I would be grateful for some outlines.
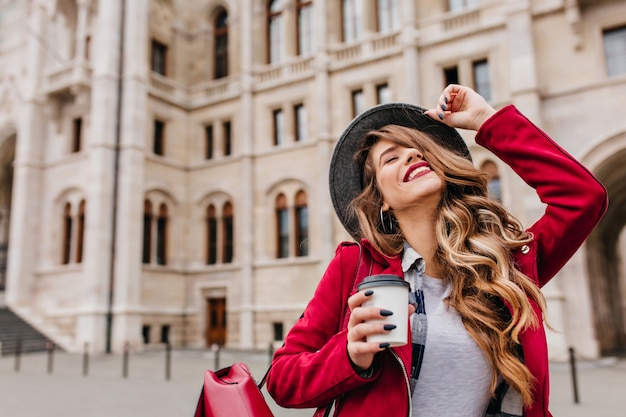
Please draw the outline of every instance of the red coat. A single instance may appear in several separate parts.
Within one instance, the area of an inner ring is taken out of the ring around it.
[[[339,246],[303,316],[290,331],[283,347],[277,350],[267,381],[267,389],[278,404],[284,407],[303,408],[322,407],[340,397],[340,416],[408,417],[410,406],[407,371],[411,365],[411,344],[389,349],[376,356],[378,370],[371,379],[363,379],[353,370],[347,352],[347,333],[344,316],[348,314],[346,300],[354,291],[355,271],[360,249],[369,252],[372,260],[367,271],[358,274],[360,280],[364,275],[386,273],[403,276],[400,256],[390,258],[378,253],[365,239],[360,245],[344,243]],[[476,136],[476,142],[488,149],[509,165],[527,183],[535,189],[543,203],[548,204],[545,213],[529,230],[534,236],[532,243],[513,254],[520,269],[540,286],[545,285],[562,267],[581,245],[606,211],[608,200],[605,188],[593,175],[511,105],[502,109],[483,124]],[[544,327],[522,332],[520,338],[526,366],[535,378],[535,403],[524,410],[527,417],[551,416],[548,410],[549,391],[548,354]],[[533,303],[536,313],[540,314],[538,307]]]

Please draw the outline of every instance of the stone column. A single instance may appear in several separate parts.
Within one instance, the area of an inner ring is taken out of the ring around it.
[[[82,62],[86,60],[85,56],[86,50],[86,44],[87,24],[89,12],[89,0],[78,0],[77,4],[78,8],[77,24],[76,37],[75,41],[76,43],[76,49],[75,60],[78,62]]]
[[[508,0],[507,15],[507,28],[509,45],[510,69],[511,67],[510,81],[512,100],[524,113],[528,117],[536,123],[541,124],[541,108],[537,75],[536,62],[533,39],[531,4],[529,0]]]
[[[241,196],[240,203],[241,207],[235,207],[239,216],[240,220],[236,226],[236,237],[241,240],[240,253],[236,254],[241,266],[241,278],[239,286],[241,297],[239,301],[240,306],[239,325],[239,347],[245,349],[254,347],[254,337],[253,272],[253,264],[254,242],[253,238],[254,200],[254,181],[253,166],[254,138],[254,114],[252,90],[253,84],[253,76],[252,72],[253,58],[252,48],[253,44],[252,22],[253,6],[251,0],[242,0],[240,5],[241,53],[242,72],[241,121],[239,134],[241,141],[240,151],[242,156],[241,163]]]
[[[92,57],[93,72],[91,97],[90,138],[85,150],[89,158],[89,169],[86,183],[90,185],[86,190],[85,242],[83,266],[83,288],[82,307],[77,319],[76,340],[77,346],[82,347],[83,343],[89,343],[90,351],[101,352],[105,350],[107,338],[107,317],[111,271],[112,226],[114,161],[116,133],[116,113],[118,82],[119,42],[121,31],[121,0],[98,1],[97,25],[94,38],[96,54]]]
[[[35,256],[38,243],[43,238],[41,230],[41,208],[39,203],[43,190],[43,174],[42,170],[46,121],[43,112],[43,103],[38,99],[45,51],[39,43],[36,36],[28,36],[26,40],[24,74],[24,99],[19,110],[18,131],[14,163],[14,175],[11,206],[10,243],[8,257],[6,291],[6,303],[13,308],[28,307],[32,297],[35,266],[39,263]],[[35,34],[41,35],[46,33],[45,7],[37,2],[32,5],[32,13],[27,22],[28,30]]]
[[[420,95],[419,80],[419,56],[418,51],[419,37],[419,33],[416,27],[416,23],[417,19],[415,2],[411,0],[405,0],[400,2],[401,23],[402,25],[401,41],[403,46],[403,56],[405,64],[405,82],[402,88],[397,88],[406,96],[399,97],[400,100],[415,104],[421,103],[423,99]]]
[[[316,193],[315,197],[311,199],[317,207],[310,212],[320,214],[316,220],[317,227],[310,230],[311,242],[311,255],[319,257],[321,261],[320,270],[320,278],[328,262],[333,258],[336,243],[333,236],[334,213],[330,196],[328,182],[329,165],[332,153],[334,141],[331,129],[331,114],[332,108],[331,103],[328,48],[329,46],[328,3],[323,1],[315,3],[313,17],[313,22],[316,49],[315,64],[316,71],[315,80],[316,86],[309,115],[315,115],[316,127],[313,134],[318,143],[317,149],[318,159],[318,182],[314,189]],[[318,236],[314,236],[317,229]]]
[[[142,243],[144,197],[145,155],[145,139],[147,135],[148,88],[149,76],[148,60],[143,58],[148,56],[148,26],[149,0],[132,0],[126,2],[125,19],[122,109],[117,206],[117,217],[115,248],[113,313],[114,313],[113,342],[112,346],[115,351],[121,351],[127,341],[131,347],[139,347],[143,345],[140,331],[142,322],[141,314]],[[158,213],[158,207],[153,207],[153,213]]]

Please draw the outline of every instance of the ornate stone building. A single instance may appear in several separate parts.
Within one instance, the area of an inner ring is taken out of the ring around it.
[[[457,82],[474,87],[497,108],[512,102],[601,178],[609,190],[612,205],[602,224],[546,290],[551,325],[560,331],[549,335],[551,357],[564,358],[570,345],[587,358],[626,349],[626,274],[621,264],[626,252],[626,113],[626,2],[617,0],[131,0],[0,0],[0,281],[7,305],[67,350],[120,351],[128,342],[133,349],[169,340],[174,346],[201,347],[222,343],[234,348],[263,348],[281,339],[302,312],[339,241],[349,238],[333,214],[326,176],[334,143],[345,126],[361,110],[384,101],[406,101],[431,107],[446,83]],[[525,223],[535,220],[544,209],[532,191],[496,158],[474,144],[471,132],[463,132],[478,164],[491,174],[494,193]]]

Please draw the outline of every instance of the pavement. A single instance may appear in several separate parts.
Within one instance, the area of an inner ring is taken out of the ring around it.
[[[13,356],[0,357],[0,417],[111,417],[189,417],[193,415],[202,384],[204,370],[227,366],[236,361],[246,362],[257,380],[261,379],[269,363],[269,352],[223,350],[218,353],[207,351],[173,350],[167,367],[167,355],[164,348],[140,353],[130,353],[125,361],[123,355],[98,355],[89,357],[86,361],[83,355],[54,352],[51,357],[47,353],[23,354],[18,359]],[[626,417],[626,359],[604,358],[597,361],[578,361],[576,365],[578,404],[575,401],[570,363],[551,363],[551,410],[555,417]],[[276,417],[310,417],[314,413],[312,409],[298,410],[279,408],[263,390]]]

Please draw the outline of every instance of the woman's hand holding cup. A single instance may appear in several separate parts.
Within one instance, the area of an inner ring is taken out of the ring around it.
[[[348,299],[348,305],[351,311],[350,319],[348,323],[347,346],[348,353],[353,365],[362,370],[368,369],[372,365],[375,354],[391,346],[399,346],[407,343],[407,332],[408,318],[415,310],[414,306],[408,304],[408,284],[400,278],[387,275],[368,277],[359,287],[359,291]],[[390,278],[395,282],[389,285]],[[399,283],[407,284],[398,286]]]

